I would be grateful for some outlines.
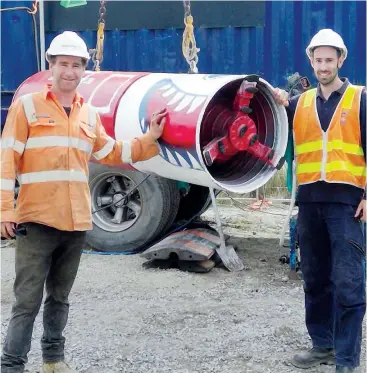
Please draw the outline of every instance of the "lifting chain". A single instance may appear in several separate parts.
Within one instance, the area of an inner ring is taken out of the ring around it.
[[[96,71],[100,71],[100,66],[103,60],[104,38],[105,21],[106,9],[105,5],[106,1],[101,0],[100,3],[99,16],[98,23],[97,38],[96,49],[91,49],[90,52],[92,55],[92,59],[94,64],[93,69]]]
[[[189,73],[198,73],[198,67],[197,69],[198,59],[198,55],[197,55],[200,50],[196,45],[196,42],[194,33],[193,16],[191,15],[191,11],[190,0],[184,0],[183,2],[185,13],[184,17],[185,29],[183,34],[182,47],[182,51],[185,58],[190,67]]]

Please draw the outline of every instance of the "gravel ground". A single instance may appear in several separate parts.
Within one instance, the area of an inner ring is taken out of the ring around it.
[[[303,293],[301,281],[287,279],[288,266],[280,264],[278,260],[288,249],[279,247],[278,237],[283,220],[282,216],[268,214],[286,214],[285,206],[271,207],[261,212],[243,212],[232,207],[220,206],[226,233],[232,235],[231,242],[237,246],[240,257],[244,260],[246,269],[239,273],[231,273],[217,266],[208,274],[195,274],[172,270],[143,269],[142,265],[146,260],[138,256],[111,256],[83,255],[79,273],[70,298],[71,307],[68,325],[65,334],[67,340],[66,355],[70,364],[80,372],[93,373],[162,373],[166,372],[181,373],[211,372],[236,373],[278,373],[303,372],[291,366],[288,361],[295,351],[309,347],[310,341],[304,325]],[[14,249],[9,247],[2,249],[1,267],[2,291],[1,297],[2,325],[2,341],[5,334],[13,299],[12,288],[14,277]],[[27,368],[29,372],[36,373],[41,360],[39,340],[42,332],[42,309],[36,320],[31,351]],[[307,372],[334,372],[335,368],[323,366]],[[361,372],[366,372],[365,337],[364,339]],[[212,210],[204,215],[210,221],[214,220]]]

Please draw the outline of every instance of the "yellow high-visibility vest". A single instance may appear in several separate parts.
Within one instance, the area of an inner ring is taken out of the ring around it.
[[[361,144],[360,121],[359,117],[362,86],[349,85],[339,103],[331,120],[328,130],[324,132],[321,126],[316,107],[316,89],[312,89],[302,94],[298,102],[293,123],[293,131],[297,164],[297,180],[300,185],[322,181],[349,184],[364,189],[366,185],[366,162]]]

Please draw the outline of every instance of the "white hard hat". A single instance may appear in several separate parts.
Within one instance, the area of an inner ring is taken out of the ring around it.
[[[82,38],[78,36],[75,32],[70,31],[66,31],[61,34],[57,35],[52,41],[49,48],[46,52],[46,58],[48,62],[50,56],[62,55],[80,57],[89,60],[90,56],[86,45]]]
[[[313,37],[310,43],[306,49],[306,53],[310,59],[312,56],[312,52],[316,47],[325,46],[330,46],[338,49],[341,51],[341,55],[345,60],[347,57],[348,51],[345,45],[343,40],[339,34],[330,29],[322,29]]]

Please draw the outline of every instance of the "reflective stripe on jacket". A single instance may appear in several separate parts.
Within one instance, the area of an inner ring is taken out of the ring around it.
[[[67,231],[92,229],[91,210],[91,200],[88,182],[88,164],[91,157],[101,163],[111,166],[145,160],[159,154],[157,143],[148,133],[131,141],[116,141],[107,135],[97,113],[77,94],[72,105],[69,117],[48,86],[45,91],[24,96],[11,105],[1,139],[1,221],[21,222],[36,222]],[[14,186],[16,176],[20,185],[19,195],[14,208]]]
[[[359,116],[361,94],[363,87],[350,85],[346,90],[335,111],[327,132],[323,131],[318,117],[316,105],[316,88],[303,93],[298,102],[293,124],[295,151],[297,159],[297,179],[299,184],[307,184],[321,181],[350,184],[364,189],[366,184],[366,164],[361,143]]]

